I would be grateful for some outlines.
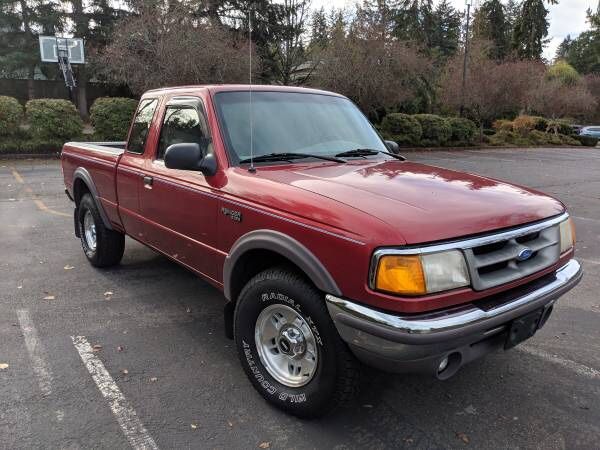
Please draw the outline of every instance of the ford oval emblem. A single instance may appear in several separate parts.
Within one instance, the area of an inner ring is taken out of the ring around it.
[[[533,250],[529,248],[524,248],[518,253],[517,258],[520,261],[525,261],[532,257],[533,251]]]

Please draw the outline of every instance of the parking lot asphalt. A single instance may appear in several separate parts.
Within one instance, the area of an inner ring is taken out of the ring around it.
[[[533,338],[512,351],[495,353],[464,368],[454,377],[444,382],[419,376],[398,376],[367,370],[356,403],[321,420],[305,421],[290,417],[266,404],[250,385],[239,364],[232,342],[224,336],[222,322],[223,297],[218,291],[184,269],[130,239],[121,266],[107,270],[92,269],[73,234],[72,205],[64,195],[60,166],[57,160],[0,161],[0,448],[172,448],[481,448],[600,449],[600,149],[497,150],[443,151],[408,153],[411,160],[478,173],[533,187],[557,196],[567,204],[577,226],[577,256],[586,271],[583,282],[560,300],[548,324]]]

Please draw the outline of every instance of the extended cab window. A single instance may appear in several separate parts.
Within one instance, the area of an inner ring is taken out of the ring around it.
[[[147,99],[141,101],[134,117],[131,131],[128,142],[127,149],[130,152],[141,154],[143,153],[151,122],[158,103],[157,99]]]
[[[156,159],[163,160],[166,149],[171,145],[179,143],[197,143],[202,146],[206,145],[207,133],[205,123],[202,116],[194,106],[190,105],[173,105],[167,107],[164,118],[158,147]]]

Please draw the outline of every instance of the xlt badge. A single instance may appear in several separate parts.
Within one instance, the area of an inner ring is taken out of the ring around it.
[[[242,220],[242,215],[240,211],[233,210],[225,207],[221,207],[221,212],[226,216],[230,217],[230,219],[236,222],[241,222]]]

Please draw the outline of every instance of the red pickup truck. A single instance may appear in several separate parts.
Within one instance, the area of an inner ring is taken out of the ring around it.
[[[194,86],[149,91],[143,95],[133,119],[127,142],[66,143],[61,156],[67,195],[74,201],[75,232],[90,263],[100,268],[118,264],[123,255],[125,234],[189,269],[225,293],[224,319],[227,336],[234,338],[242,366],[255,388],[270,402],[300,417],[318,416],[350,398],[355,390],[361,362],[392,372],[419,372],[447,380],[463,365],[495,349],[508,349],[533,335],[547,321],[556,300],[579,281],[583,273],[574,256],[574,226],[562,203],[537,191],[487,178],[406,161],[395,143],[383,140],[357,107],[344,96],[300,87]]]

